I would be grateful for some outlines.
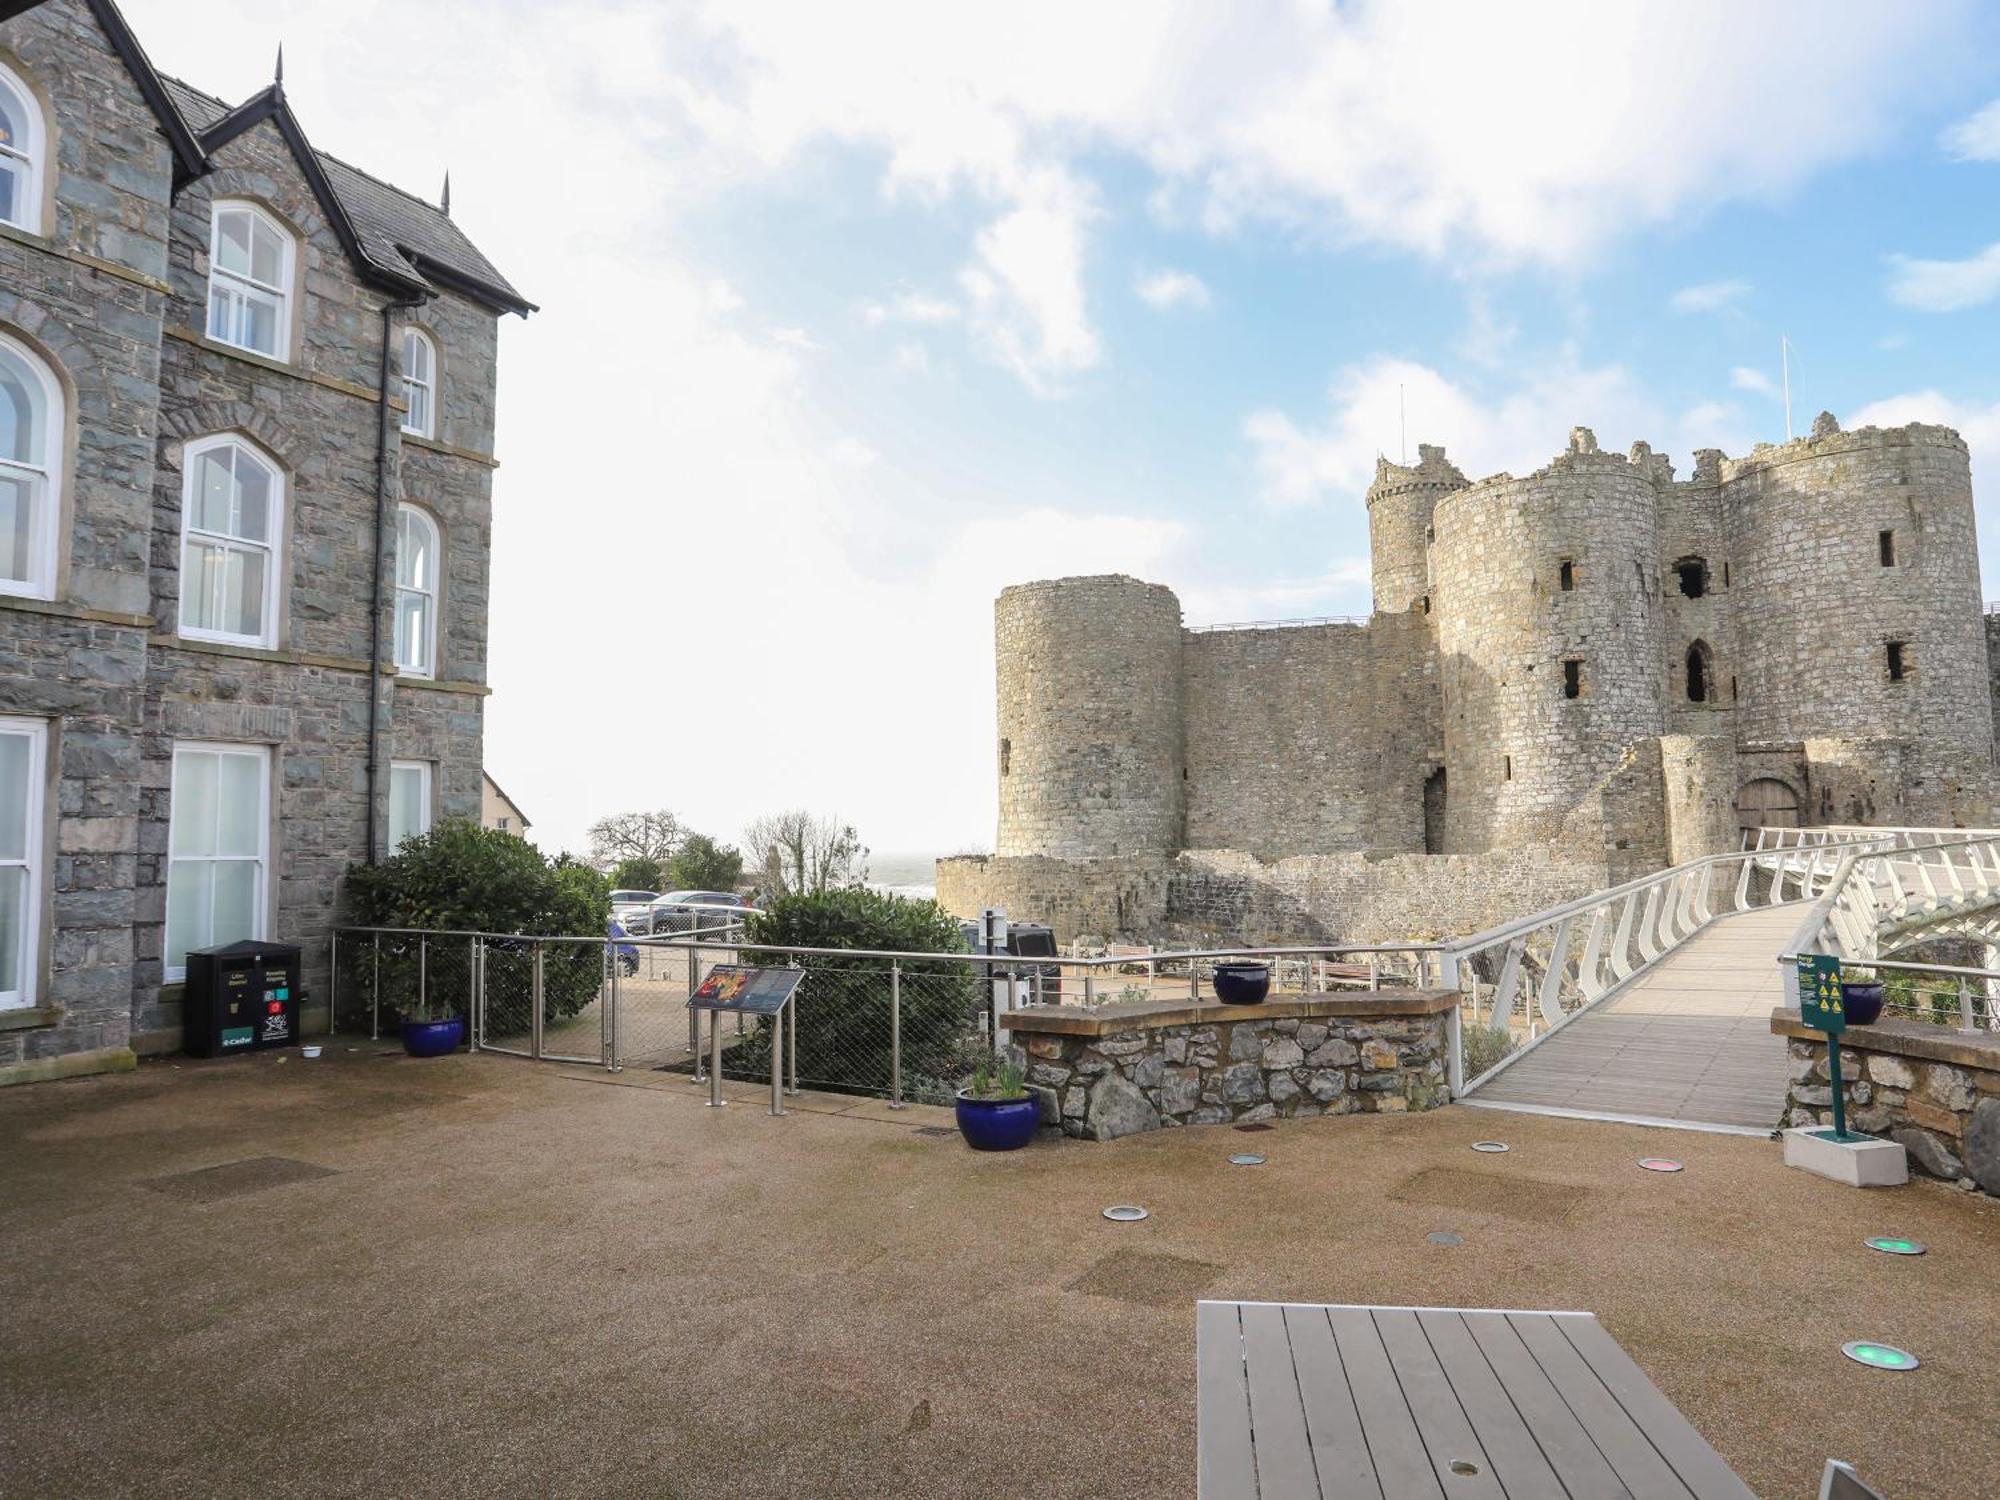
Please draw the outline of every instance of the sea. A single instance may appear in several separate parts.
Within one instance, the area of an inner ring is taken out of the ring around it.
[[[931,899],[936,895],[935,864],[938,855],[926,853],[898,854],[871,853],[868,860],[869,870],[868,885],[878,891],[918,899]]]

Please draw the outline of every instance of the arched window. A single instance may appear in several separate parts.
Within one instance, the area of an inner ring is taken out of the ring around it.
[[[225,200],[213,205],[207,336],[216,341],[283,361],[289,357],[294,251],[293,237],[271,215],[249,202]]]
[[[184,458],[180,633],[189,638],[265,647],[275,647],[279,585],[278,542],[283,530],[283,477],[277,466],[241,437],[217,436],[188,443]]]
[[[32,94],[19,77],[0,64],[0,220],[30,232],[40,232],[42,162],[46,156],[45,136],[41,114]]]
[[[1688,647],[1686,655],[1686,691],[1688,702],[1703,703],[1709,701],[1713,694],[1712,677],[1713,671],[1712,654],[1707,644],[1698,639]]]
[[[43,598],[53,597],[64,427],[62,389],[47,366],[25,346],[0,333],[0,593]]]
[[[429,438],[435,436],[437,359],[435,348],[427,333],[411,326],[405,330],[403,349],[403,379],[406,409],[401,425],[404,432]]]
[[[394,640],[395,661],[400,673],[431,678],[436,675],[436,629],[439,570],[439,535],[435,522],[420,508],[405,503],[399,507],[396,541],[396,604]]]

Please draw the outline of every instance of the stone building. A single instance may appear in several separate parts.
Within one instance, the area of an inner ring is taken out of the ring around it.
[[[483,774],[481,822],[483,827],[525,838],[532,824],[518,806],[489,774]]]
[[[479,816],[497,319],[533,310],[438,207],[314,150],[285,99],[281,81],[234,106],[156,73],[111,0],[0,4],[0,1082],[129,1066],[136,1051],[176,1047],[185,952],[250,935],[303,944],[307,1019],[330,1003],[327,940],[344,871],[441,815]]]
[[[1375,611],[1366,619],[1191,631],[1171,591],[1122,576],[1072,578],[1008,588],[997,601],[999,821],[995,856],[940,862],[939,898],[963,915],[989,904],[1054,923],[1060,934],[1378,941],[1469,931],[1677,861],[1737,847],[1745,830],[1774,823],[1991,824],[1994,814],[1994,679],[1983,612],[1967,447],[1955,432],[1931,425],[1844,433],[1824,414],[1809,437],[1734,459],[1703,449],[1685,481],[1643,442],[1626,455],[1602,452],[1586,428],[1543,470],[1470,482],[1433,446],[1409,466],[1380,462],[1368,495]]]

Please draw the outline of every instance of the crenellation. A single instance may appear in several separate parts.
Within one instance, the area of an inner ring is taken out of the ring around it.
[[[1195,931],[1256,941],[1400,938],[1419,911],[1442,923],[1506,917],[1461,884],[1469,870],[1521,910],[1737,844],[1744,830],[1775,823],[1990,824],[1994,819],[1995,621],[1982,615],[1967,444],[1954,430],[1925,424],[1844,431],[1824,413],[1809,435],[1737,458],[1699,449],[1687,480],[1645,441],[1608,453],[1585,426],[1542,468],[1469,482],[1438,446],[1420,444],[1414,466],[1380,460],[1367,497],[1376,610],[1367,622],[1185,632],[1171,592],[1127,577],[1053,580],[1006,591],[997,607],[1002,764],[999,854],[940,865],[940,896],[962,912],[992,901],[1077,932],[1149,937]],[[1535,880],[1509,878],[1532,858],[1546,867]]]

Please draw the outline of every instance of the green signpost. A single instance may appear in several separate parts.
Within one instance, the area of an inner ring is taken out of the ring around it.
[[[1846,1132],[1839,1040],[1846,1026],[1841,986],[1841,967],[1839,957],[1823,954],[1801,954],[1797,956],[1798,988],[1802,1023],[1807,1027],[1826,1034],[1833,1120],[1833,1129],[1826,1137],[1838,1142],[1855,1139]]]

